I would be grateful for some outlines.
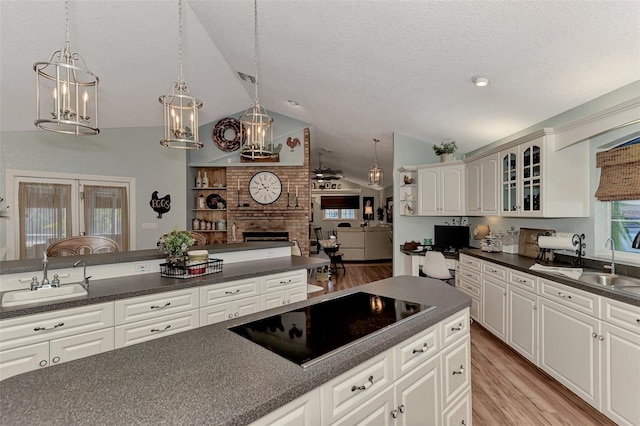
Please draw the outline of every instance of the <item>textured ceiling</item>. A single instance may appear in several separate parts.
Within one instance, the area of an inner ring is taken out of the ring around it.
[[[312,124],[312,152],[322,148],[334,152],[322,154],[323,165],[344,170],[347,178],[362,183],[373,156],[373,138],[379,138],[378,157],[384,169],[391,173],[392,133],[397,132],[430,143],[456,138],[461,152],[471,151],[632,82],[640,78],[640,1],[432,1],[262,0],[258,2],[259,65],[260,99],[265,108]],[[162,125],[158,99],[178,76],[177,1],[153,0],[110,1],[84,0],[69,2],[71,49],[82,54],[91,70],[100,76],[101,128]],[[253,74],[253,2],[245,0],[183,0],[184,76],[194,95],[204,100],[200,122],[214,121],[247,108],[252,102],[254,86],[239,79],[235,71]],[[33,131],[35,96],[33,62],[45,60],[64,43],[64,1],[2,0],[0,4],[2,62],[0,66],[1,131]],[[469,80],[478,73],[491,77],[492,85],[477,89]],[[288,99],[295,99],[301,106],[289,106]]]

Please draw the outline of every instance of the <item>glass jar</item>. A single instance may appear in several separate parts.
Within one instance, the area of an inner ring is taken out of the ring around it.
[[[519,237],[518,235],[519,231],[515,229],[512,225],[510,230],[507,230],[507,234],[502,238],[502,252],[507,253],[513,254],[517,254],[519,250]]]

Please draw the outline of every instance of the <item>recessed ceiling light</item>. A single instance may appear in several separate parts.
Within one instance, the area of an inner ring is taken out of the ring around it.
[[[488,86],[491,82],[489,78],[485,76],[481,76],[479,75],[471,78],[471,80],[475,85],[479,87],[483,87]]]
[[[293,100],[288,100],[288,102],[290,105],[296,107],[294,106],[299,106],[299,103],[297,101]]]

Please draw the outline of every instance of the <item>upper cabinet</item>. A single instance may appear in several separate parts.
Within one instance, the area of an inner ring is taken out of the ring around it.
[[[447,165],[426,166],[418,169],[418,215],[427,216],[460,216],[466,214],[465,207],[465,165],[461,162],[453,162]]]
[[[466,164],[466,198],[467,214],[471,216],[477,216],[498,215],[498,206],[499,198],[498,191],[499,167],[500,155],[497,153],[492,155],[476,160]]]
[[[405,166],[398,169],[400,181],[400,199],[399,208],[400,206],[399,214],[405,216],[417,215],[416,206],[418,197],[417,184],[417,167],[413,166]]]
[[[556,151],[554,144],[554,134],[541,131],[521,143],[500,151],[499,156],[500,168],[499,183],[501,216],[536,217],[587,217],[589,213],[589,144],[585,143],[576,144]]]

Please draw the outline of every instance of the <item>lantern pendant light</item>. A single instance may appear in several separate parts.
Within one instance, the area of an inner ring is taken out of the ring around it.
[[[33,123],[40,129],[64,134],[77,135],[97,135],[100,131],[98,125],[98,90],[99,78],[89,70],[82,56],[70,51],[69,28],[69,15],[68,0],[65,0],[65,27],[66,39],[62,49],[54,52],[48,62],[36,62],[33,66],[36,76],[36,119]]]
[[[274,159],[278,158],[279,154],[274,152],[272,126],[273,120],[267,113],[266,109],[260,105],[258,94],[259,81],[258,76],[258,41],[257,18],[257,0],[254,0],[254,51],[255,93],[253,105],[246,110],[240,117],[240,121],[246,140],[246,146],[241,150],[241,161],[256,161]]]
[[[180,73],[177,81],[173,83],[168,94],[159,96],[159,101],[163,106],[164,136],[160,144],[169,148],[187,149],[192,150],[201,148],[203,144],[199,139],[199,134],[198,129],[199,125],[198,116],[198,110],[204,105],[201,101],[192,96],[189,88],[183,77],[182,50],[182,0],[179,0],[178,5],[179,37],[179,59]]]
[[[382,186],[383,184],[383,169],[379,166],[377,158],[377,143],[379,143],[379,139],[373,139],[374,143],[374,159],[369,169],[369,185]]]

